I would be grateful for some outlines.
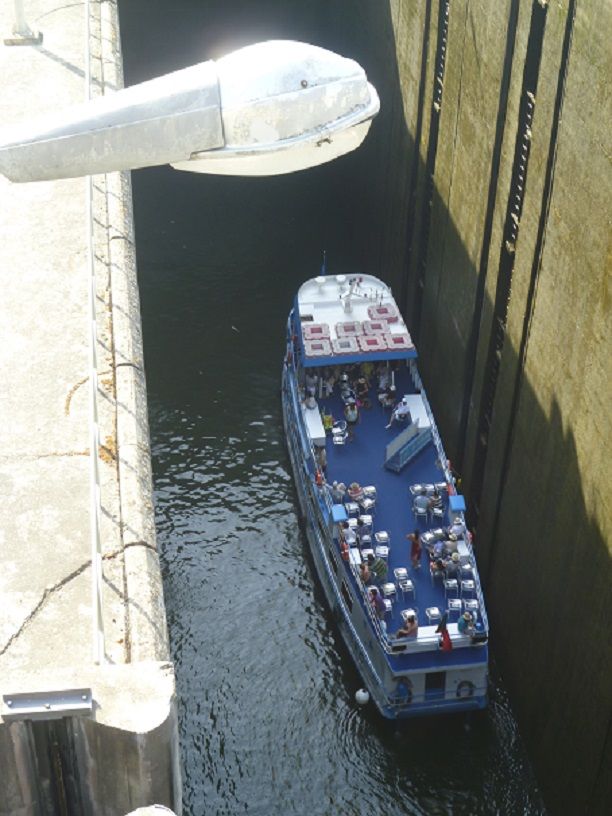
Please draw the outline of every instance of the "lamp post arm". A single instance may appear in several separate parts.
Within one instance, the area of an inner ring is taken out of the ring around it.
[[[12,181],[20,182],[68,178],[170,163],[181,170],[234,175],[271,175],[290,172],[323,163],[356,148],[362,142],[379,107],[378,97],[358,63],[316,46],[290,41],[269,41],[245,47],[215,62],[207,61],[92,100],[80,106],[46,117],[38,123],[28,123],[0,133],[0,172]]]

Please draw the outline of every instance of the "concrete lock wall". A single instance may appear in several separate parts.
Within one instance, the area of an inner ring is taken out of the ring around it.
[[[92,716],[43,721],[0,719],[0,815],[29,816],[59,812],[98,816],[120,816],[136,808],[156,805],[182,809],[175,680],[169,650],[161,574],[156,546],[147,412],[129,174],[97,175],[92,186],[93,246],[98,322],[102,569],[104,578],[102,591],[106,662],[95,665],[91,645],[91,557],[88,544],[87,437],[86,386],[88,371],[70,392],[72,411],[66,420],[63,398],[40,402],[34,409],[34,423],[63,421],[68,429],[62,442],[67,454],[54,454],[55,469],[49,479],[62,481],[64,459],[77,464],[75,488],[61,495],[62,506],[76,521],[71,528],[36,530],[27,558],[49,562],[49,575],[42,577],[41,598],[36,602],[37,585],[10,595],[15,621],[2,619],[9,636],[0,643],[0,693],[92,688]],[[14,193],[13,209],[3,211],[3,226],[10,235],[10,218],[26,218],[19,208],[29,195],[47,204],[31,246],[38,248],[52,287],[67,258],[75,259],[74,296],[60,305],[67,342],[86,349],[86,254],[82,247],[86,222],[84,186],[80,180],[20,186]],[[45,95],[50,82],[60,107],[83,101],[84,4],[27,3],[28,20],[39,20],[52,61],[45,59],[47,52],[5,49],[6,91],[26,82],[22,117],[27,119],[29,106]],[[116,0],[90,3],[90,55],[92,96],[122,87],[122,64]],[[37,423],[29,432],[36,455],[45,462],[49,441]],[[55,540],[70,540],[78,568],[67,567],[62,551],[52,552]],[[68,207],[79,227],[73,234],[54,213]],[[52,331],[43,352],[56,367]],[[18,530],[9,526],[2,531],[14,547]],[[27,500],[29,513],[36,517],[36,489]],[[5,109],[15,111],[14,99],[1,97]],[[68,335],[72,324],[77,326],[75,339]],[[1,19],[7,28],[10,12]]]
[[[370,2],[351,2],[351,31],[338,34],[348,52],[363,64],[381,96],[382,110],[363,148],[358,171],[361,207],[355,237],[365,270],[385,276],[401,299],[420,353],[422,374],[452,462],[462,476],[487,596],[494,652],[507,686],[550,813],[604,813],[612,807],[611,775],[612,651],[609,641],[612,521],[610,490],[612,347],[610,336],[610,203],[612,199],[610,108],[612,9],[609,3],[580,0],[446,0]],[[340,32],[347,15],[333,18]]]

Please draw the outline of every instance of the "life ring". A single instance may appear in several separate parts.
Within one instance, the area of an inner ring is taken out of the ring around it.
[[[413,697],[412,682],[408,677],[401,677],[397,679],[394,693],[391,695],[391,699],[397,703],[399,702],[402,705],[410,705]]]
[[[347,542],[343,540],[340,546],[342,559],[346,561],[349,561],[349,546]]]
[[[317,469],[315,475],[315,483],[318,487],[322,487],[324,483],[323,475],[321,471]]]
[[[457,698],[468,698],[473,696],[475,688],[474,684],[470,681],[464,680],[458,684],[456,694]]]

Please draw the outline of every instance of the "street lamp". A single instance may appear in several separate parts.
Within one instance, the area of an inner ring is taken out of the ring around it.
[[[204,62],[90,101],[34,123],[26,123],[0,133],[0,172],[14,182],[66,178],[170,163],[179,170],[230,175],[276,175],[315,166],[349,152],[361,144],[379,107],[379,97],[360,66],[354,61],[313,45],[291,41],[270,41],[248,46],[215,61]]]

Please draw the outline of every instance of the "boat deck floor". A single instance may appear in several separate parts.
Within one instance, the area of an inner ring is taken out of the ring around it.
[[[405,599],[399,591],[391,612],[385,619],[389,636],[393,635],[402,625],[401,611],[410,607],[417,611],[419,625],[428,625],[425,609],[437,606],[443,614],[446,609],[446,599],[441,581],[432,582],[427,551],[423,548],[419,569],[412,568],[410,554],[411,542],[405,537],[416,529],[421,532],[449,524],[450,517],[430,523],[415,518],[412,508],[412,496],[408,487],[413,484],[445,481],[444,475],[437,463],[437,451],[432,440],[399,474],[384,467],[386,445],[404,428],[396,423],[387,430],[391,410],[379,406],[376,389],[372,386],[369,396],[371,407],[360,410],[360,419],[354,430],[353,439],[344,445],[333,445],[329,436],[326,443],[327,464],[326,481],[344,482],[347,486],[354,481],[362,486],[373,485],[377,488],[376,508],[373,517],[373,532],[387,531],[390,541],[387,580],[394,581],[394,568],[405,567],[416,588],[414,599],[410,594]],[[343,403],[335,391],[331,397],[320,400],[319,405],[336,420],[343,417]],[[397,396],[414,392],[407,369],[396,374]],[[445,494],[444,499],[447,508],[448,499]]]

